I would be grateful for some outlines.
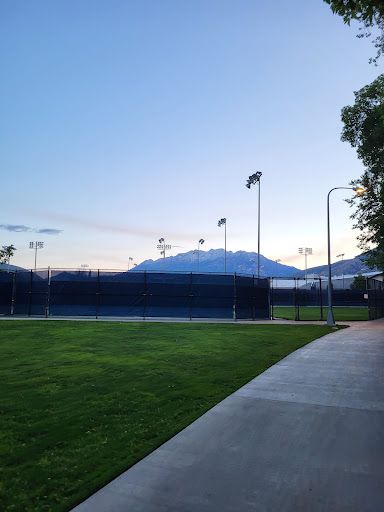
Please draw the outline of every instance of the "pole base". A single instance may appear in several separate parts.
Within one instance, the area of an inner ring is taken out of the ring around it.
[[[330,326],[336,326],[333,313],[332,307],[331,306],[328,310],[327,321],[325,325]]]

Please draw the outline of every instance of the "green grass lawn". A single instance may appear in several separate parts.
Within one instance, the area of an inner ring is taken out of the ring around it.
[[[67,511],[163,443],[228,395],[291,352],[311,341],[334,330],[324,326],[300,325],[279,326],[222,324],[194,324],[45,321],[5,321],[0,321],[0,408],[1,428],[0,457],[2,462],[0,484],[0,510],[20,512]]]
[[[369,320],[369,312],[368,308],[360,307],[333,307],[334,319],[339,322],[346,321],[352,321]],[[321,312],[320,307],[300,307],[299,312],[300,320],[321,320]],[[295,318],[295,307],[275,306],[273,309],[273,314],[274,318],[280,318],[294,320]],[[328,311],[328,307],[323,307],[323,318],[326,322]]]

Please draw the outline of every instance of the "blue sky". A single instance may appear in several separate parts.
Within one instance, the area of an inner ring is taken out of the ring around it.
[[[206,239],[203,249],[224,247],[224,231],[216,226],[219,218],[227,217],[227,250],[257,251],[257,190],[244,187],[248,175],[261,170],[261,253],[266,257],[303,268],[305,259],[298,254],[298,247],[312,247],[314,255],[308,258],[308,267],[326,263],[326,196],[331,187],[344,186],[363,172],[353,149],[340,141],[340,109],[354,101],[353,92],[374,80],[382,70],[367,63],[375,51],[369,40],[356,39],[357,26],[347,27],[322,0],[301,0],[266,2],[259,0],[156,0],[4,1],[0,4],[0,36],[1,68],[0,91],[1,245],[15,244],[17,250],[11,263],[29,268],[35,264],[29,241],[43,241],[46,245],[38,254],[38,267],[76,268],[85,263],[94,268],[124,269],[130,256],[135,263],[160,256],[156,246],[160,237],[175,246],[170,255],[195,249],[200,238]],[[350,191],[333,191],[331,198],[333,262],[342,251],[347,259],[358,254],[349,208],[343,200]]]

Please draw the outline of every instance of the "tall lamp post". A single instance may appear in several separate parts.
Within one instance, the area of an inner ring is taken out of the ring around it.
[[[226,273],[226,218],[223,218],[218,221],[218,227],[221,227],[223,224],[225,228],[225,275]]]
[[[34,269],[36,273],[37,250],[40,249],[42,249],[44,246],[44,242],[39,242],[35,241],[37,242],[30,242],[29,247],[30,249],[34,249],[35,251],[35,264]]]
[[[199,257],[200,245],[202,245],[205,241],[205,240],[201,238],[198,242],[198,252],[197,250],[198,256],[198,274],[199,272]]]
[[[166,256],[165,250],[166,246],[165,244],[165,240],[164,238],[160,238],[159,241],[159,245],[156,247],[162,252],[159,254],[163,255],[163,273],[165,270],[165,254]]]
[[[164,238],[160,238],[159,240],[159,244],[157,245],[157,249],[161,251],[160,253],[163,257],[163,273],[165,270],[165,266],[166,250],[168,250],[172,249],[172,247],[171,245],[167,245],[165,244],[165,240]]]
[[[249,177],[245,186],[249,189],[251,188],[251,185],[254,185],[258,183],[259,186],[258,191],[258,278],[260,278],[260,179],[262,175],[262,172],[257,172],[250,176]]]
[[[305,279],[307,285],[307,256],[313,254],[312,249],[313,248],[309,248],[305,247],[305,248],[302,247],[298,249],[300,254],[305,256]]]
[[[361,195],[364,191],[364,189],[360,187],[335,187],[328,192],[327,199],[327,228],[328,250],[328,310],[327,321],[326,325],[331,326],[335,326],[335,323],[332,306],[332,287],[331,264],[331,260],[330,237],[330,224],[329,203],[329,199],[331,192],[335,190],[342,189],[352,190]]]
[[[134,258],[130,257],[128,259],[128,272],[130,269],[130,261],[133,261],[133,259]]]

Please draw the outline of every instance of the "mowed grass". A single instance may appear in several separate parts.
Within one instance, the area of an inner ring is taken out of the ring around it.
[[[335,330],[324,326],[302,325],[287,326],[218,324],[191,325],[186,324],[48,321],[4,321],[0,321],[0,403],[1,437],[0,510],[22,512],[67,511],[163,443],[228,395],[291,352],[313,340]]]
[[[358,321],[369,320],[369,312],[368,308],[360,307],[333,307],[334,318],[336,322],[351,321]],[[299,316],[300,320],[321,320],[321,311],[320,307],[304,307],[300,306],[299,311]],[[295,320],[295,307],[275,306],[273,308],[273,317],[291,320]],[[323,318],[326,322],[328,311],[328,307],[323,307]]]

